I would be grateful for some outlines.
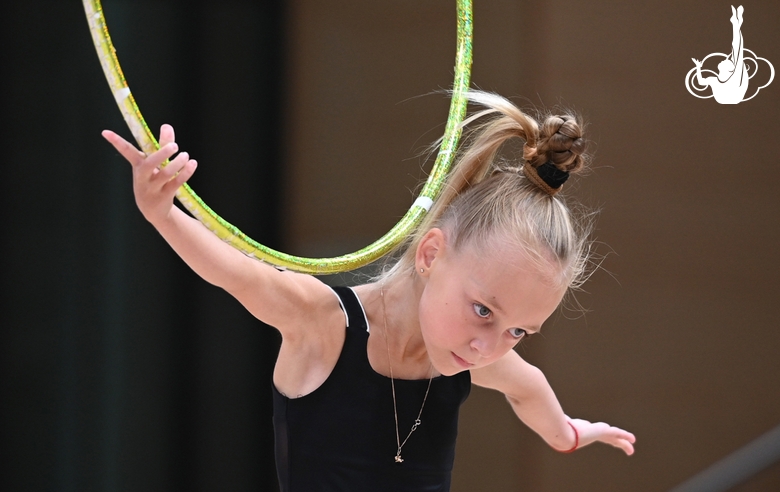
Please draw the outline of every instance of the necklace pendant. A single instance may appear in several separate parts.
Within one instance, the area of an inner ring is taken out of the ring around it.
[[[402,463],[404,461],[401,457],[399,453],[398,455],[395,456],[395,462],[398,463]]]

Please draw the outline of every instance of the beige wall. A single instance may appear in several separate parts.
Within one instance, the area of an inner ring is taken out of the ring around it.
[[[694,58],[731,50],[728,2],[512,1],[476,0],[474,85],[539,105],[565,104],[585,114],[596,157],[594,174],[567,187],[575,196],[602,210],[597,235],[607,258],[579,298],[591,312],[574,320],[566,311],[550,320],[543,333],[518,350],[545,371],[569,415],[611,422],[634,431],[638,436],[637,455],[628,459],[615,450],[595,446],[564,457],[552,451],[515,419],[500,396],[476,390],[464,408],[454,490],[624,491],[665,490],[780,423],[780,313],[775,282],[780,272],[780,197],[777,191],[780,81],[776,81],[752,100],[732,107],[689,96],[682,81]],[[286,247],[293,252],[314,255],[346,253],[367,244],[388,230],[413,201],[412,191],[424,173],[417,152],[442,133],[448,103],[442,95],[425,95],[451,84],[455,37],[454,2],[409,0],[388,2],[299,0],[291,4],[286,195]],[[745,3],[745,45],[780,68],[780,1]],[[779,490],[780,466],[775,466],[739,490]]]

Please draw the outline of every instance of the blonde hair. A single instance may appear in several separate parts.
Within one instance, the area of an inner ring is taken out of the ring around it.
[[[389,280],[395,276],[414,274],[415,256],[420,239],[432,228],[440,228],[445,234],[448,245],[459,251],[466,247],[476,247],[488,253],[496,250],[496,244],[518,247],[541,267],[552,266],[556,273],[550,281],[569,287],[578,287],[585,279],[588,260],[590,226],[588,220],[575,220],[563,199],[549,194],[527,178],[521,170],[523,163],[516,164],[496,159],[499,150],[506,141],[518,137],[523,143],[523,161],[534,168],[549,162],[562,172],[574,173],[582,171],[586,164],[582,125],[576,116],[570,114],[546,116],[541,124],[499,95],[478,91],[469,91],[469,100],[487,108],[469,117],[462,123],[463,127],[489,116],[493,116],[472,130],[461,147],[458,158],[439,197],[421,224],[400,248],[401,253],[397,262],[380,275],[380,279]]]

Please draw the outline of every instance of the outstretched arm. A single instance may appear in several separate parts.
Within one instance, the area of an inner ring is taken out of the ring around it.
[[[198,163],[185,152],[180,153],[163,168],[162,163],[178,151],[173,128],[164,124],[160,133],[160,150],[148,156],[115,133],[107,130],[102,134],[132,166],[134,194],[138,207],[144,216],[157,230],[182,259],[199,275],[208,282],[223,288],[235,297],[257,318],[279,329],[283,335],[299,326],[305,326],[307,320],[294,318],[304,316],[309,306],[322,296],[331,297],[325,285],[311,277],[290,272],[283,273],[268,265],[252,259],[225,243],[194,219],[172,204],[176,190],[193,175]]]
[[[694,58],[692,59],[696,66],[696,73],[697,81],[702,87],[706,87],[709,83],[709,78],[711,77],[705,78],[703,77],[701,72],[702,62]]]
[[[569,419],[564,413],[553,391],[541,371],[523,360],[513,349],[491,365],[471,371],[472,383],[503,392],[517,415],[524,423],[538,434],[553,448],[560,451],[574,450],[576,438],[571,426],[577,429],[578,441],[577,448],[596,442],[602,442],[621,449],[628,455],[633,454],[635,438],[633,434],[602,422],[594,423],[579,419]]]

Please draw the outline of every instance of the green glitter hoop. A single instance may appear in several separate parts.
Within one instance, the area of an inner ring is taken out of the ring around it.
[[[329,274],[350,271],[373,262],[389,252],[414,230],[440,192],[453,160],[460,136],[459,124],[466,114],[467,99],[465,95],[470,83],[472,57],[473,21],[471,0],[457,0],[457,48],[451,101],[444,136],[432,170],[418,198],[400,221],[388,232],[374,243],[356,252],[332,258],[308,258],[295,256],[274,250],[251,239],[234,226],[223,219],[204,203],[186,183],[176,191],[176,197],[188,211],[221,239],[249,256],[283,268],[309,274]],[[124,77],[109,34],[100,0],[82,0],[95,47],[104,73],[126,123],[142,151],[149,154],[159,149],[158,143],[144,120]]]

